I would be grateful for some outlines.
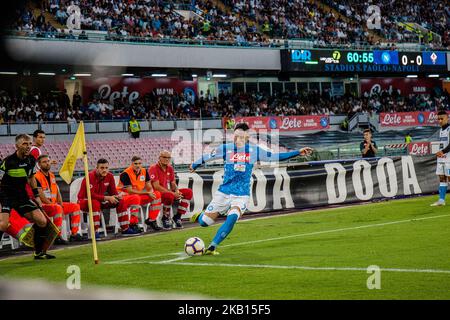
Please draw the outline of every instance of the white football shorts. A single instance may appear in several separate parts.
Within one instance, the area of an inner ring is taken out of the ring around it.
[[[221,215],[226,215],[228,210],[232,207],[240,207],[241,215],[248,209],[249,196],[242,196],[228,195],[223,193],[219,191],[216,191],[211,202],[206,208],[205,213],[218,213]]]

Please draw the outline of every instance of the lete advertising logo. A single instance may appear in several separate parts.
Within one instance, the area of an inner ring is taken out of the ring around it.
[[[408,146],[408,151],[410,155],[426,155],[430,154],[430,143],[428,142],[413,142],[415,143],[410,143]]]

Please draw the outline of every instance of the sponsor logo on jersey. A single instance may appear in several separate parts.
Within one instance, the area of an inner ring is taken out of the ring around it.
[[[237,153],[235,153],[230,156],[230,161],[233,162],[245,162],[249,163],[250,161],[250,155],[249,153],[239,152]]]

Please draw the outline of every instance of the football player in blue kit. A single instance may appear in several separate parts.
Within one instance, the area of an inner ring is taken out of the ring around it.
[[[450,126],[448,122],[448,115],[446,111],[438,111],[438,120],[441,127],[439,131],[439,142],[440,140],[439,150],[436,154],[437,160],[437,166],[436,173],[439,177],[440,182],[438,192],[439,190],[439,200],[430,206],[445,206],[445,199],[447,191],[447,187],[450,175]]]
[[[249,126],[245,123],[237,123],[234,129],[234,143],[223,144],[214,150],[210,154],[206,154],[192,164],[190,168],[192,172],[206,162],[220,159],[224,159],[224,172],[223,181],[213,196],[213,199],[204,211],[193,215],[191,219],[192,222],[198,221],[201,226],[206,227],[212,225],[220,214],[224,214],[227,216],[226,220],[219,229],[204,254],[211,255],[219,254],[215,248],[229,235],[240,216],[247,210],[250,194],[250,186],[253,167],[257,161],[274,162],[285,160],[300,155],[308,155],[312,153],[313,149],[308,147],[303,148],[299,150],[282,153],[272,153],[261,148],[257,145],[249,142]]]

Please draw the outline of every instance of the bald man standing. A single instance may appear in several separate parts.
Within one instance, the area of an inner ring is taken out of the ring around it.
[[[175,175],[173,167],[170,165],[171,157],[171,153],[166,150],[160,151],[160,153],[158,162],[149,168],[149,174],[153,189],[161,193],[161,201],[163,205],[163,215],[162,220],[164,229],[169,231],[172,227],[172,224],[170,214],[170,209],[176,200],[178,203],[177,213],[173,217],[175,224],[175,228],[182,228],[181,216],[189,211],[190,200],[193,198],[192,190],[187,188],[183,189],[178,189],[175,179]]]

